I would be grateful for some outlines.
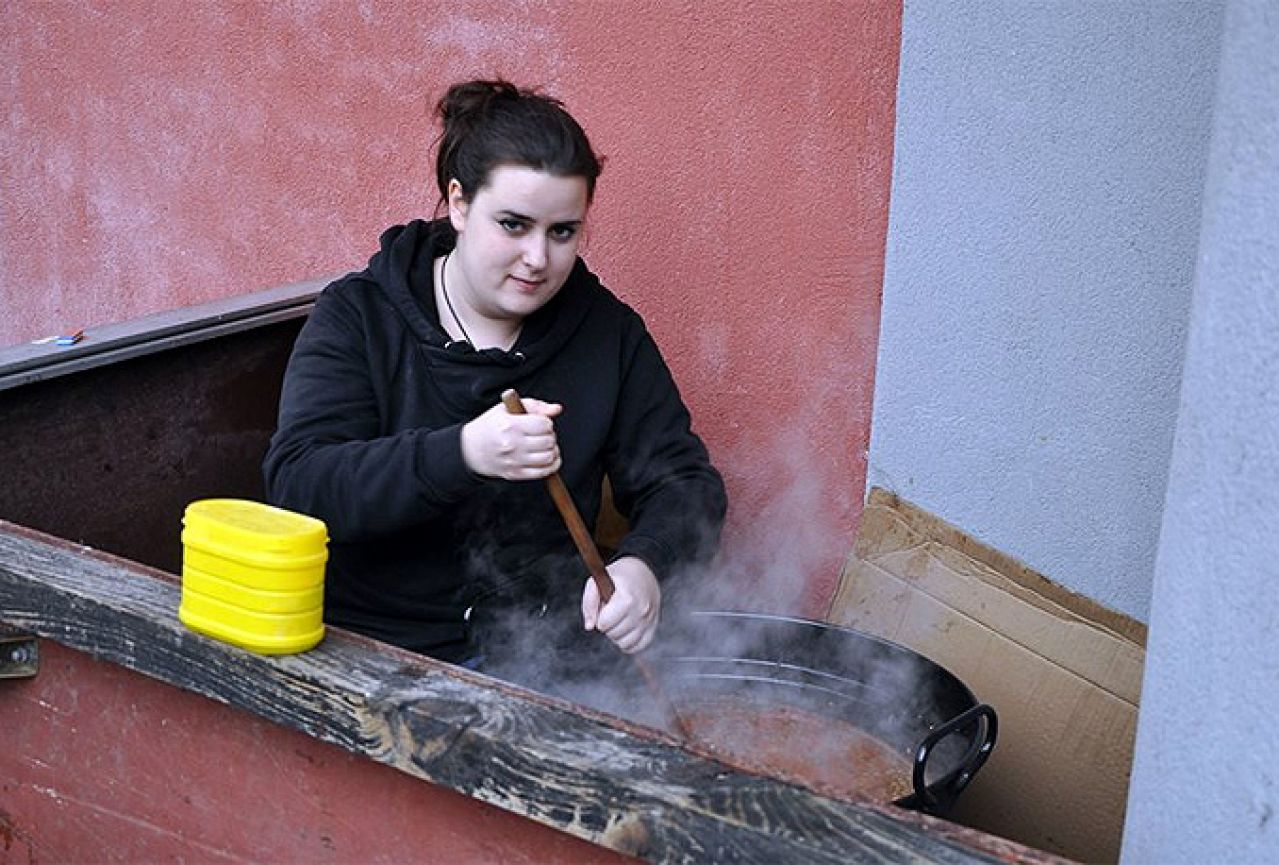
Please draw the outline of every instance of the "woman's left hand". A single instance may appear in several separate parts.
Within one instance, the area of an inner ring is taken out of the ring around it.
[[[640,558],[622,557],[608,566],[607,571],[614,584],[615,591],[608,603],[601,606],[599,590],[594,579],[588,579],[582,600],[582,613],[586,629],[601,631],[625,653],[640,652],[652,642],[660,618],[661,589],[654,573]]]

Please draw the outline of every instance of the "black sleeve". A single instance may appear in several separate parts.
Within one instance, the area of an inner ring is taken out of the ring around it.
[[[661,580],[682,566],[710,559],[717,547],[726,509],[726,497],[721,475],[711,464],[704,443],[692,432],[690,415],[681,398],[673,378],[653,339],[636,316],[634,320],[637,330],[626,364],[606,464],[618,509],[629,520],[630,530],[619,546],[618,556],[632,555],[644,560]]]
[[[321,294],[294,347],[284,379],[278,425],[264,461],[264,477],[269,502],[325,520],[333,541],[358,541],[391,533],[432,518],[481,481],[467,469],[461,455],[460,424],[434,429],[417,428],[383,436],[378,393],[370,366],[363,315],[355,305],[331,288]]]

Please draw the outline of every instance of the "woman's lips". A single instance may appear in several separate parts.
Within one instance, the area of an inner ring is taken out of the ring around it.
[[[520,290],[527,292],[533,292],[539,289],[545,282],[545,278],[536,280],[520,278],[512,275],[510,278]]]

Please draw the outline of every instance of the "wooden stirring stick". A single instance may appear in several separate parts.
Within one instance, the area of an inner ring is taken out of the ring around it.
[[[578,511],[562,478],[557,471],[545,479],[551,496],[598,588],[602,603],[606,604],[613,595],[615,588],[591,535]],[[691,740],[691,734],[674,707],[662,690],[654,673],[645,661],[637,655],[631,655],[651,695],[668,720],[670,726],[684,740]],[[500,397],[508,412],[517,415],[526,413],[516,390],[508,389]]]

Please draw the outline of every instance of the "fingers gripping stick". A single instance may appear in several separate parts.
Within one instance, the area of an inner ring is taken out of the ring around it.
[[[579,553],[585,562],[599,589],[602,602],[607,603],[614,593],[614,587],[590,533],[580,515],[562,478],[557,471],[546,478],[547,487],[561,516],[568,528]],[[526,414],[520,396],[513,390],[507,390],[502,395],[502,401],[508,412],[515,415]]]

